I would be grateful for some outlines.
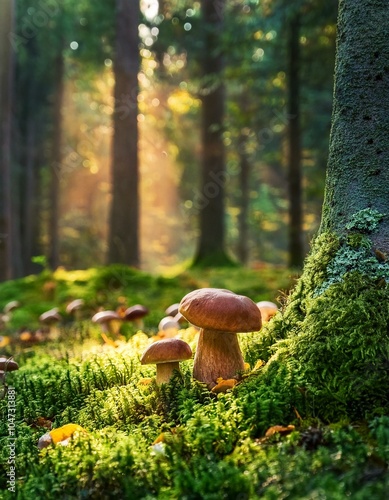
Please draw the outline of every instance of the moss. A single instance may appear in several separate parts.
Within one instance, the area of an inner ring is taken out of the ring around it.
[[[370,241],[360,233],[338,237],[329,233],[324,233],[316,239],[302,275],[283,312],[275,321],[269,324],[267,335],[279,340],[271,347],[274,353],[266,369],[274,371],[273,364],[294,375],[305,395],[308,415],[314,415],[327,420],[345,418],[356,419],[389,412],[389,335],[389,266],[387,262],[380,262],[372,252]],[[366,230],[366,226],[357,223],[351,229]],[[367,224],[372,224],[371,219],[367,217]],[[369,230],[376,227],[374,222]]]

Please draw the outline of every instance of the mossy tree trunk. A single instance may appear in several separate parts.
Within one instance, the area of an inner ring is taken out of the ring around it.
[[[388,34],[389,16],[389,8],[387,0],[369,0],[362,2],[351,0],[341,0],[339,5],[338,34],[333,115],[327,176],[321,228],[320,232],[333,231],[341,235],[351,216],[362,209],[371,208],[385,215],[377,232],[371,235],[374,244],[380,251],[389,252],[389,38]]]
[[[327,421],[339,419],[361,420],[389,413],[389,209],[389,38],[386,33],[389,22],[389,8],[387,0],[367,0],[363,3],[352,0],[340,0],[339,7],[334,103],[326,188],[321,227],[305,262],[303,271],[282,312],[263,328],[261,342],[264,349],[260,359],[269,359],[263,374],[265,384],[267,380],[277,380],[277,384],[288,387],[291,406],[303,408],[306,415],[318,417]]]

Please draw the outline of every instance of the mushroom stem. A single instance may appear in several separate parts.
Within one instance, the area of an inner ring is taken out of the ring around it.
[[[168,383],[171,378],[173,374],[174,370],[180,371],[179,366],[179,362],[177,361],[175,362],[171,362],[159,363],[157,364],[156,377],[156,381],[157,385],[160,385],[164,383]]]
[[[199,381],[207,384],[210,389],[216,385],[216,381],[220,376],[224,379],[231,379],[240,371],[244,371],[244,362],[236,333],[230,333],[224,332],[221,337],[222,332],[202,329],[200,331],[198,343],[194,360],[193,377]]]

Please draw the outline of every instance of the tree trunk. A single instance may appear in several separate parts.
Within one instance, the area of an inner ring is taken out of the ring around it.
[[[244,265],[248,264],[249,254],[248,244],[249,234],[249,229],[248,225],[249,211],[250,187],[250,165],[246,148],[246,141],[247,139],[245,135],[241,133],[239,140],[239,148],[240,170],[239,176],[240,186],[240,210],[238,218],[239,233],[238,254],[239,261]]]
[[[343,0],[340,5],[334,99],[330,147],[322,221],[320,231],[334,231],[341,235],[352,214],[366,208],[372,208],[385,215],[378,231],[371,236],[375,246],[383,252],[389,252],[389,75],[388,62],[389,58],[388,15],[389,9],[386,0],[369,1],[369,16],[365,16],[366,3]]]
[[[112,196],[110,218],[109,251],[108,256],[109,263],[122,263],[135,267],[139,267],[139,201],[138,186],[139,182],[138,161],[138,125],[137,121],[138,111],[138,74],[140,66],[138,27],[140,14],[139,3],[131,0],[117,0],[117,26],[116,55],[114,63],[115,91],[114,89],[115,105],[113,121],[114,127],[112,175]]]
[[[52,150],[53,160],[51,171],[51,178],[49,198],[50,200],[49,233],[49,262],[50,266],[53,270],[57,268],[59,264],[59,211],[60,189],[61,166],[62,160],[62,109],[64,93],[64,59],[62,50],[61,48],[55,62],[56,68],[55,76],[56,78],[54,90],[55,94],[54,96],[53,109],[54,114],[53,121],[53,134],[52,138],[53,142]]]
[[[0,4],[0,116],[0,280],[12,279],[13,275],[13,244],[14,230],[11,194],[11,144],[12,122],[12,94],[14,70],[13,52],[8,36],[13,31],[14,17],[14,4],[13,0],[3,0]]]
[[[228,262],[224,247],[225,243],[225,183],[226,179],[225,160],[225,149],[223,141],[224,112],[225,102],[225,90],[223,82],[223,76],[224,62],[221,50],[221,39],[225,1],[207,0],[201,0],[204,35],[204,56],[202,64],[204,85],[202,91],[202,168],[201,191],[195,200],[194,205],[199,211],[199,239],[197,252],[193,265],[222,265]]]
[[[289,266],[298,268],[302,266],[304,257],[302,221],[302,184],[301,161],[301,135],[300,112],[300,15],[298,12],[289,22],[288,51],[288,129],[289,155],[288,183],[289,203]]]
[[[305,406],[307,415],[327,421],[343,419],[354,421],[389,413],[389,376],[388,363],[389,341],[389,70],[389,38],[387,34],[389,11],[387,0],[368,0],[364,2],[340,0],[339,8],[333,115],[325,197],[320,231],[306,260],[303,272],[280,316],[269,325],[268,331],[262,330],[263,337],[271,344],[277,339],[283,339],[275,348],[264,372],[272,381],[280,377],[292,380],[290,406],[299,407],[298,399],[304,394],[300,406]]]

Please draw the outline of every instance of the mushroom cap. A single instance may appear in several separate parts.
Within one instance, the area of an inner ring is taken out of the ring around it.
[[[150,364],[177,362],[189,359],[192,357],[192,352],[190,346],[182,340],[174,338],[169,338],[152,343],[144,352],[141,358],[141,365]]]
[[[122,318],[115,311],[109,310],[105,310],[107,311],[101,311],[96,313],[92,318],[92,322],[101,324],[111,322],[109,321],[115,320],[119,320]]]
[[[8,302],[5,306],[4,305],[3,311],[6,315],[7,314],[17,308],[20,307],[20,302],[16,300]]]
[[[163,331],[172,328],[179,330],[180,328],[180,324],[171,316],[167,316],[163,318],[162,318],[159,323],[158,328],[159,331]]]
[[[0,371],[5,372],[9,372],[14,371],[19,369],[19,367],[18,365],[13,359],[4,357],[0,357]]]
[[[40,322],[47,324],[49,324],[57,322],[61,320],[61,316],[58,312],[58,308],[54,308],[52,309],[47,311],[41,314],[39,318]]]
[[[85,302],[83,299],[75,299],[68,304],[66,308],[66,312],[69,314],[71,314],[84,306]]]
[[[124,319],[128,321],[132,321],[135,320],[140,319],[147,315],[149,312],[148,308],[142,305],[138,304],[135,305],[130,307],[125,310],[124,315]]]
[[[179,308],[179,303],[175,303],[171,305],[165,310],[165,311],[166,316],[171,316],[173,317],[177,315]]]
[[[274,303],[270,301],[259,301],[261,302],[257,302],[257,307],[261,308],[262,307],[266,308],[277,309],[278,311],[278,306]]]
[[[180,312],[188,321],[194,325],[204,329],[229,333],[240,333],[258,331],[261,327],[261,314],[257,306],[252,300],[247,297],[236,294],[228,290],[213,288],[203,288],[189,293],[181,300],[180,307]]]

